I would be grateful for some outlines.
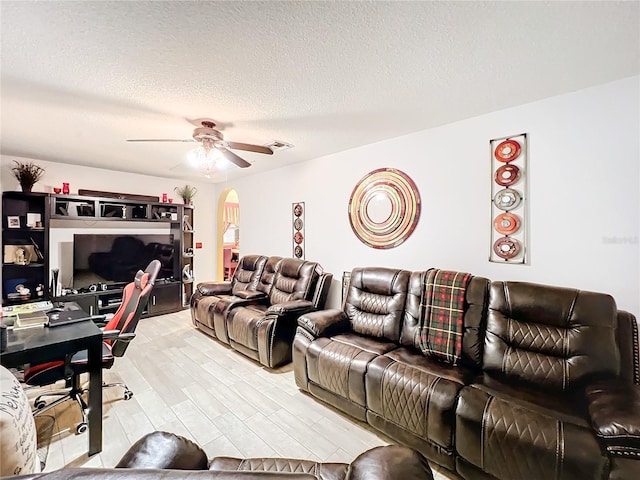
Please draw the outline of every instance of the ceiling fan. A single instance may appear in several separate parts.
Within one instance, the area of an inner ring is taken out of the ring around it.
[[[202,151],[195,161],[200,167],[204,167],[208,170],[213,168],[211,156],[219,151],[228,161],[244,169],[252,165],[248,162],[228,149],[240,150],[271,155],[274,153],[272,149],[266,146],[250,144],[238,142],[226,141],[220,130],[216,129],[216,123],[208,119],[199,120],[200,126],[194,129],[191,139],[128,139],[127,142],[197,142],[201,144]]]

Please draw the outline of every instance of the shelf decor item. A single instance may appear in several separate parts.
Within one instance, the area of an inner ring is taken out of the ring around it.
[[[45,169],[31,162],[22,163],[14,160],[15,166],[11,168],[14,175],[20,184],[23,192],[30,192],[37,181],[41,178],[45,171]]]
[[[20,228],[20,220],[19,216],[7,216],[7,227],[10,228]]]
[[[416,185],[410,177],[402,171],[392,168],[381,168],[368,173],[358,182],[351,195],[348,208],[349,219],[353,232],[360,241],[373,248],[380,249],[390,249],[402,244],[413,232],[417,225],[420,216],[421,206],[420,195]]]
[[[185,205],[192,205],[193,198],[197,192],[197,188],[193,186],[187,184],[181,187],[174,187],[175,192],[181,197]]]
[[[491,229],[489,261],[499,263],[526,264],[527,260],[527,212],[526,208],[527,186],[526,172],[527,166],[527,133],[490,140],[491,190]]]
[[[292,205],[292,225],[293,235],[292,239],[293,257],[300,259],[305,259],[305,229],[304,231],[305,223],[304,217],[305,213],[305,206],[304,202],[294,202]]]

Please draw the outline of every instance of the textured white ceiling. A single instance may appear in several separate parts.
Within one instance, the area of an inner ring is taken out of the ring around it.
[[[295,148],[271,156],[235,151],[254,164],[245,170],[234,167],[212,179],[217,181],[313,158],[508,107],[638,74],[640,70],[640,2],[245,2],[142,2],[5,1],[1,1],[1,150],[3,154],[181,178],[192,176],[185,159],[192,143],[126,143],[126,138],[190,138],[193,127],[187,120],[207,116],[221,123],[228,140],[265,144],[275,139],[293,143]]]

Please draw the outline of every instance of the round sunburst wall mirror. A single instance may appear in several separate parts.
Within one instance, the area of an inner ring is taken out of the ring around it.
[[[402,171],[391,168],[382,168],[373,171],[364,176],[356,185],[351,195],[348,210],[351,227],[358,239],[368,246],[378,249],[386,249],[393,248],[403,243],[413,232],[418,222],[421,209],[421,204],[419,192],[413,180]]]

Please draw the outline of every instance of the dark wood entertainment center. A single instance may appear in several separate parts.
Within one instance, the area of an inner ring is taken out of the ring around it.
[[[121,285],[108,285],[93,292],[73,293],[57,296],[50,289],[52,273],[49,262],[50,256],[50,231],[52,219],[58,224],[68,221],[71,229],[80,221],[101,222],[139,222],[169,225],[169,231],[173,236],[174,253],[173,278],[157,281],[148,304],[146,317],[178,311],[186,307],[193,290],[193,207],[188,205],[134,199],[57,194],[16,192],[11,191],[2,194],[2,305],[8,305],[45,300],[77,302],[90,314],[114,313],[119,306],[123,290]],[[21,284],[30,290],[28,296],[16,297],[16,284]],[[26,261],[18,262],[13,258],[16,250],[26,251]],[[39,220],[40,224],[34,224],[34,218]]]

